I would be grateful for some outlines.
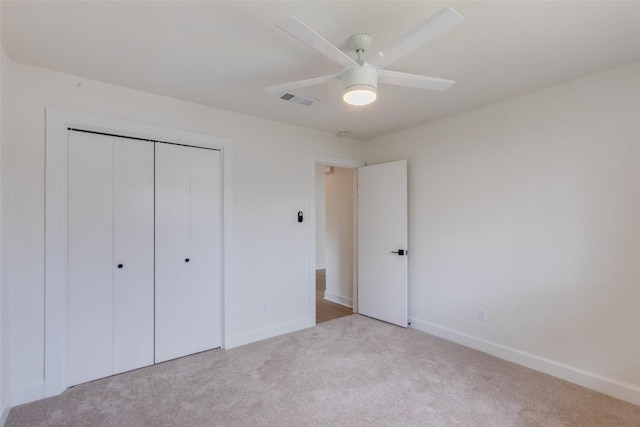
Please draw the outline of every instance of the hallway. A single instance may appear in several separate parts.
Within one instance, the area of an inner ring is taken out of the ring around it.
[[[324,294],[326,286],[326,272],[325,268],[320,270],[316,270],[316,322],[317,324],[353,314],[353,309],[324,299]]]

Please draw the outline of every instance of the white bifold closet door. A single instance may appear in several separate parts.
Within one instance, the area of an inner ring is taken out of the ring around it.
[[[70,386],[125,371],[153,364],[154,308],[153,304],[154,282],[154,184],[153,143],[76,131],[68,131],[68,166],[67,199],[68,231],[67,335],[67,385]]]
[[[156,232],[155,345],[155,363],[221,346],[221,166],[220,151],[161,143],[157,143],[155,157],[156,213],[155,228]]]

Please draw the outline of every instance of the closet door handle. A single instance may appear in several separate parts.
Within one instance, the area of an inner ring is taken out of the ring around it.
[[[190,262],[190,260],[191,259],[187,258],[186,257],[185,262],[189,263],[187,262]]]

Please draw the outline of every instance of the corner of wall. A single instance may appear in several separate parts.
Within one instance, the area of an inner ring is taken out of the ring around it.
[[[7,69],[9,58],[0,40],[0,426],[4,425],[12,405],[9,378],[9,346],[8,342],[9,332],[9,301],[7,276],[5,259],[6,254],[5,233],[6,228],[4,224],[6,217],[5,212],[6,182],[4,178],[5,170],[3,166],[5,159],[6,126],[7,122],[6,117],[8,110],[6,105],[7,93],[6,89]]]
[[[11,401],[10,399],[6,399],[3,403],[2,407],[0,409],[0,426],[4,426],[5,423],[8,417],[9,413],[11,409]]]

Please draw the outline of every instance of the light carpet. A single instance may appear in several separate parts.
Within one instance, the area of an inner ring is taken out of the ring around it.
[[[412,329],[404,329],[358,315],[354,315],[327,322],[312,328],[225,351],[210,351],[77,386],[58,396],[16,407],[11,410],[5,426],[396,426],[640,426],[640,406],[636,406]]]

